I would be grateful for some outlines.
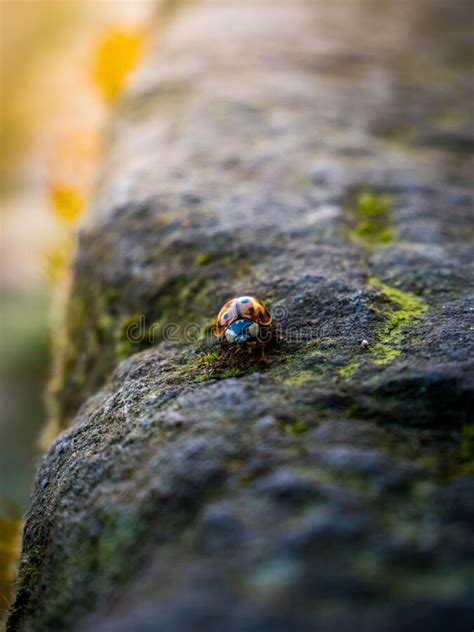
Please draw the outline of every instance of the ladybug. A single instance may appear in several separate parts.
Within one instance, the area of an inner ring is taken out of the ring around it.
[[[217,315],[214,333],[221,338],[223,352],[245,350],[251,351],[257,348],[261,348],[264,359],[264,348],[271,338],[271,333],[272,316],[266,306],[257,298],[250,296],[241,296],[230,300],[225,303]]]

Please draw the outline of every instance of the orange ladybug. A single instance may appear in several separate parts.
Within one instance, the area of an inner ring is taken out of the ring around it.
[[[251,348],[268,342],[268,334],[262,338],[263,332],[268,333],[272,321],[272,317],[269,311],[263,303],[257,298],[250,296],[241,296],[227,301],[218,313],[214,333],[221,338],[224,348],[233,347],[247,347]]]

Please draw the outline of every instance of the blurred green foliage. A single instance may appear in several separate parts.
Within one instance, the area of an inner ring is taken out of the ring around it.
[[[4,295],[1,302],[0,337],[0,400],[2,415],[0,427],[0,502],[11,499],[23,508],[26,504],[37,457],[36,439],[44,422],[45,412],[43,398],[43,391],[49,368],[48,296],[46,291],[34,296],[15,294]]]

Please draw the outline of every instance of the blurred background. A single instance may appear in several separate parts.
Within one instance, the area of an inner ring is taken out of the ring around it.
[[[146,26],[150,16],[150,0],[0,0],[1,99],[0,116],[1,149],[0,198],[1,244],[0,287],[0,555],[4,561],[0,566],[0,601],[7,601],[22,515],[26,507],[36,465],[40,455],[39,438],[45,419],[45,394],[50,362],[50,342],[54,332],[55,311],[67,284],[68,266],[73,247],[75,229],[87,204],[94,182],[104,123],[146,45]]]

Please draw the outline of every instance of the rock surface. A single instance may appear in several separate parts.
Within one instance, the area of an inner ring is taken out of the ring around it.
[[[472,404],[473,382],[473,253],[469,71],[470,2],[430,0],[396,2],[290,0],[200,1],[180,11],[158,38],[110,124],[109,146],[93,209],[80,237],[63,339],[56,360],[53,421],[62,432],[49,449],[39,469],[26,524],[16,599],[8,630],[183,631],[277,631],[362,630],[370,632],[470,630],[474,619],[474,489]],[[225,365],[206,329],[225,298],[247,292],[262,297],[272,308],[281,333],[268,366],[252,360]]]

